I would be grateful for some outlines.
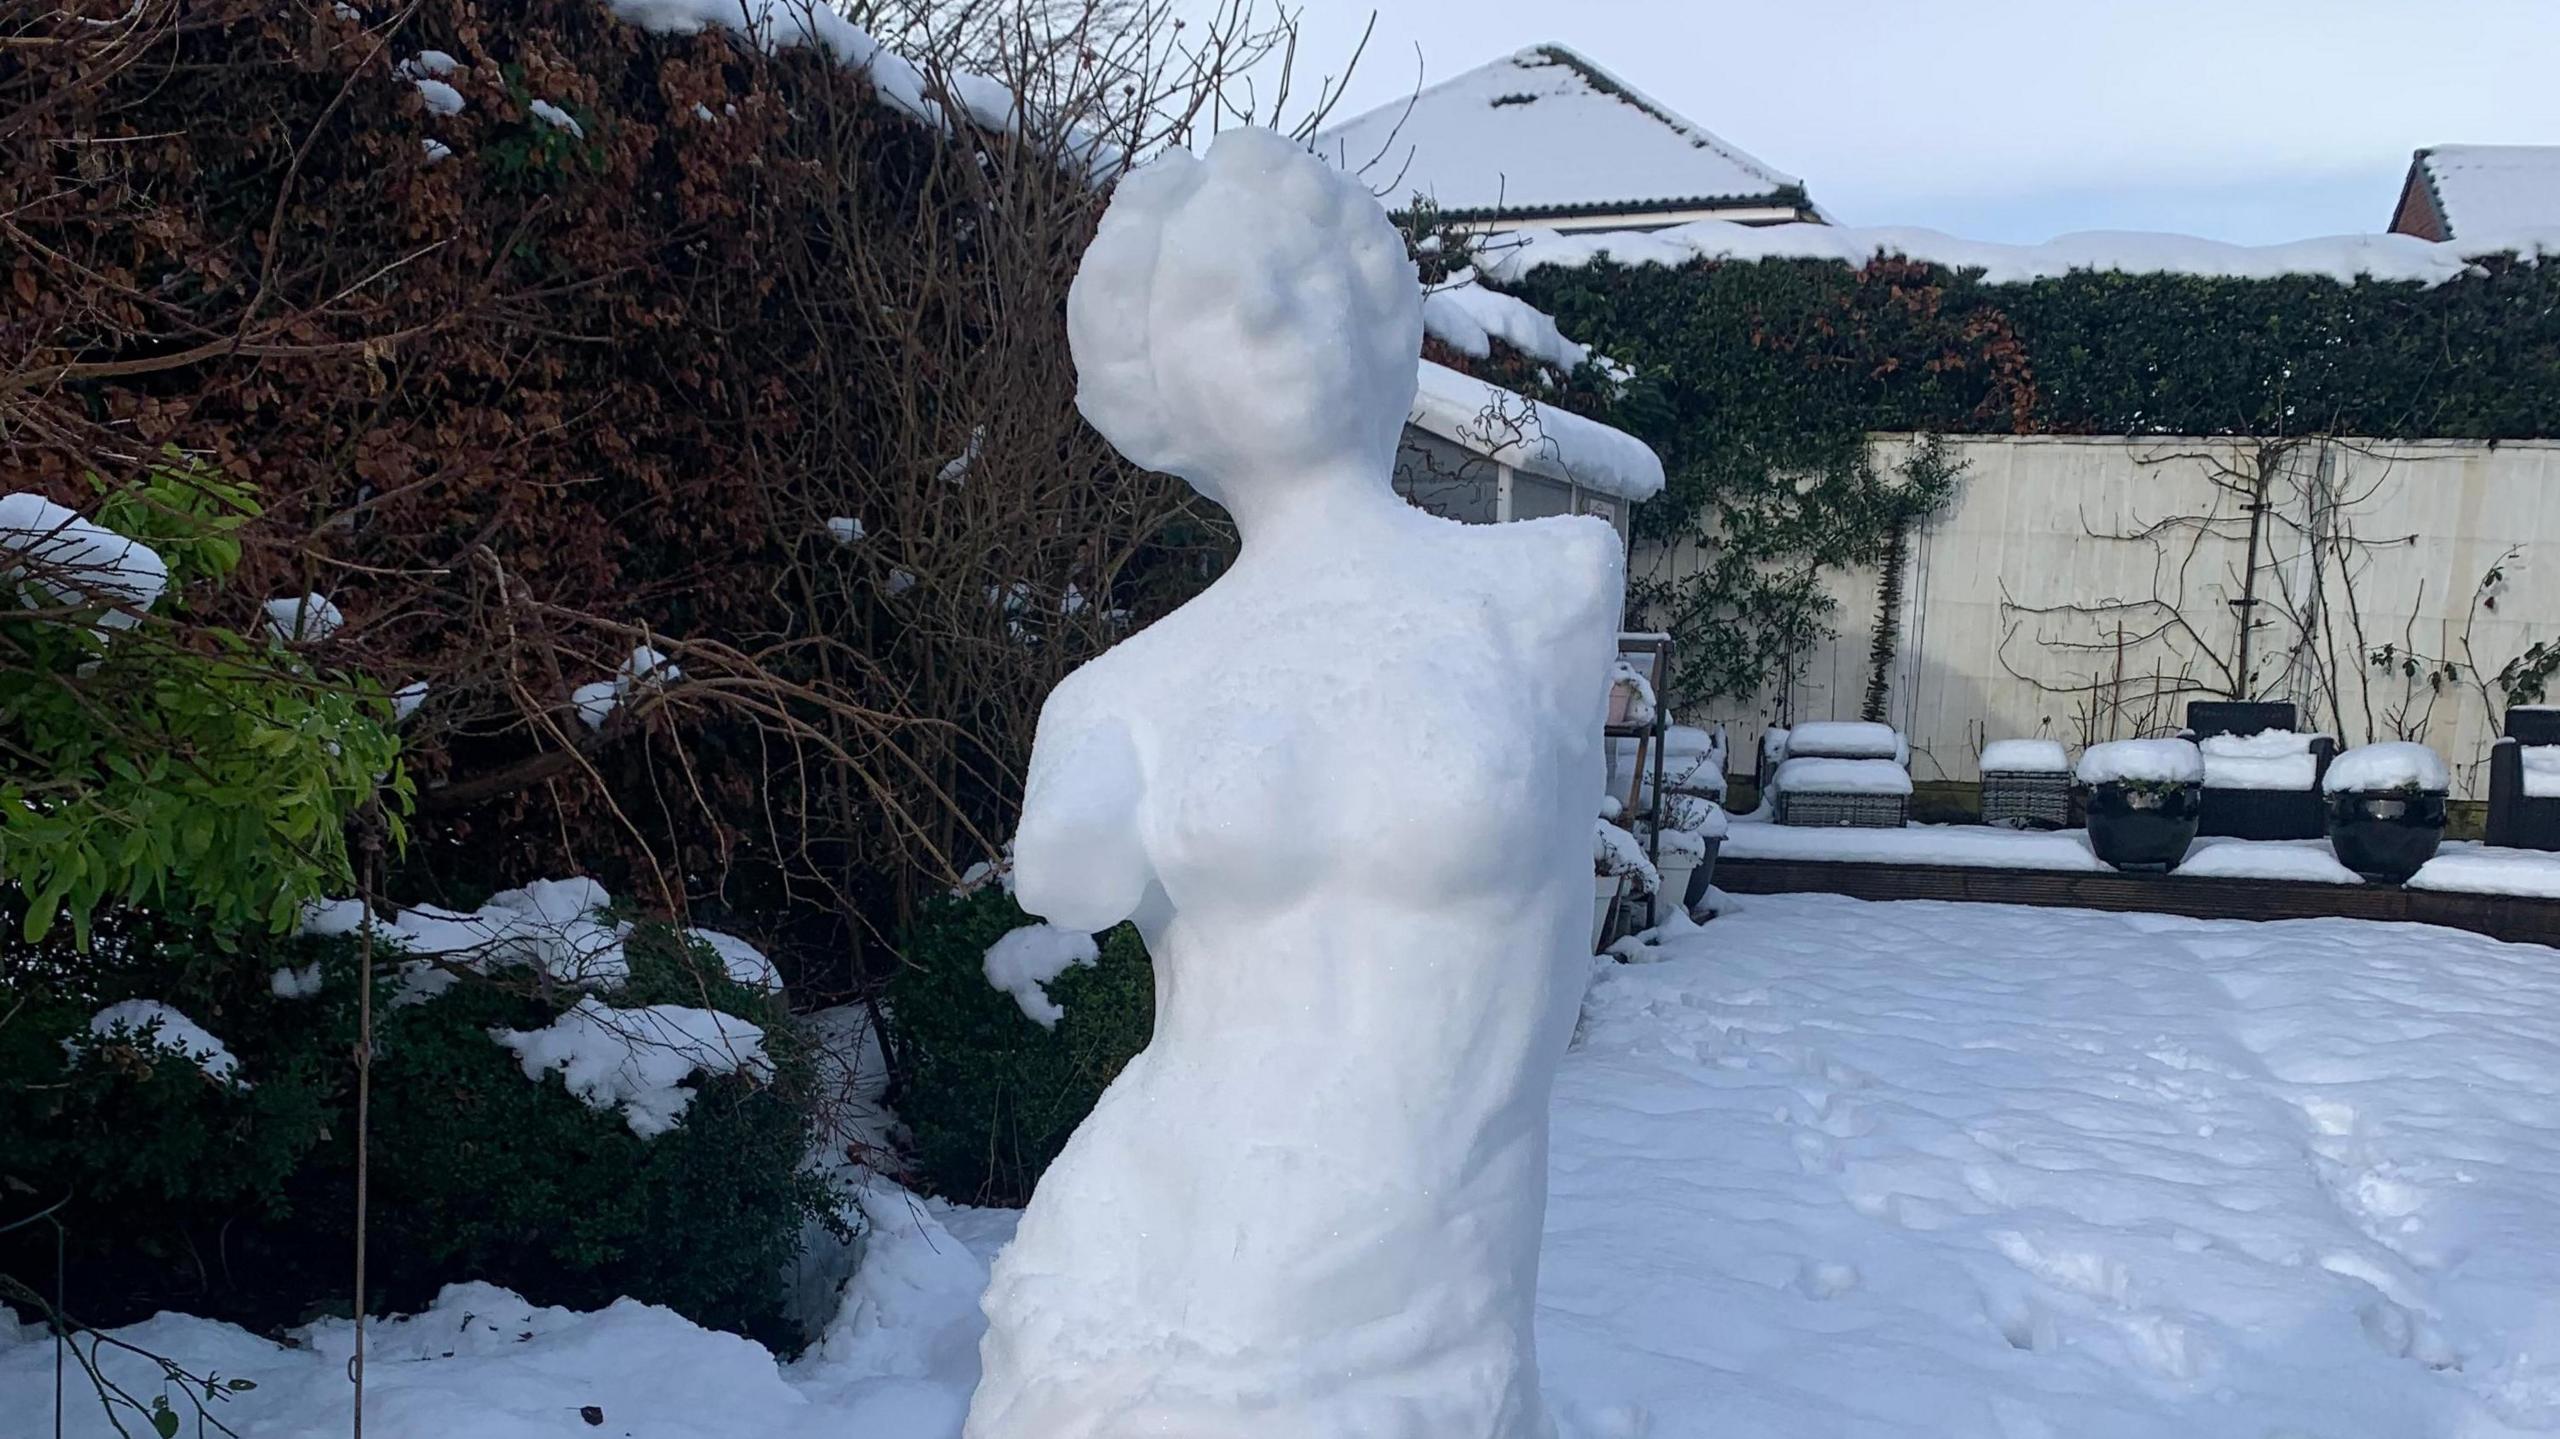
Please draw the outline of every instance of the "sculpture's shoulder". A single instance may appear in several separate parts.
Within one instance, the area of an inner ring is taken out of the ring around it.
[[[1563,516],[1463,528],[1468,544],[1483,555],[1482,575],[1488,596],[1507,610],[1545,618],[1554,629],[1578,632],[1603,617],[1612,626],[1623,604],[1625,581],[1624,547],[1614,527],[1594,516]]]

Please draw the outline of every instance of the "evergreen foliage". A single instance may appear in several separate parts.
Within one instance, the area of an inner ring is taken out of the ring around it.
[[[1027,1019],[1014,998],[986,982],[983,965],[985,950],[1016,927],[1034,922],[1000,886],[989,884],[969,894],[931,902],[905,944],[906,966],[891,981],[888,1032],[901,1075],[896,1107],[912,1133],[918,1171],[929,1189],[960,1201],[1021,1204],[1102,1092],[1152,1036],[1155,991],[1152,968],[1135,927],[1123,924],[1102,937],[1097,965],[1070,968],[1045,988],[1066,1013],[1051,1030]]]

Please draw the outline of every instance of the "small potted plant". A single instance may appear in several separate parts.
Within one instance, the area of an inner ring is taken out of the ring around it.
[[[1608,725],[1648,725],[1654,720],[1655,696],[1649,679],[1626,657],[1620,655],[1613,667],[1607,714]]]
[[[1606,940],[1620,896],[1627,894],[1639,896],[1655,893],[1661,878],[1639,842],[1630,831],[1604,817],[1595,820],[1595,888],[1591,948],[1596,954]]]
[[[1727,831],[1727,818],[1720,805],[1700,796],[1676,793],[1665,796],[1662,828],[1658,836],[1658,865],[1663,900],[1691,910],[1702,902],[1711,883],[1715,860]]]
[[[2435,855],[2446,824],[2450,772],[2444,760],[2424,744],[2396,741],[2356,747],[2333,761],[2323,781],[2327,836],[2340,863],[2364,876],[2389,883],[2404,883]]]
[[[2090,845],[2097,858],[2120,870],[2166,871],[2178,865],[2195,836],[2201,809],[2203,769],[2201,754],[2194,743],[2180,738],[2105,742],[2087,747],[2079,763],[2076,776],[2089,790],[2086,807]]]

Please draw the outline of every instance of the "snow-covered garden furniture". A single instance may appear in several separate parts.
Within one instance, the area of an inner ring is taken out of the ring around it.
[[[2164,871],[2176,867],[2197,835],[2204,763],[2197,745],[2185,739],[2139,739],[2094,744],[2083,751],[2076,775],[2089,789],[2086,807],[2091,848],[2098,858],[2118,869]]]
[[[2489,801],[2485,838],[2490,846],[2560,851],[2560,709],[2540,706],[2516,706],[2506,711],[2503,736],[2493,748],[2490,756]]]
[[[2189,704],[2187,737],[2197,742],[2204,764],[2204,794],[2199,833],[2250,839],[2311,839],[2326,832],[2320,782],[2337,749],[2334,737],[2295,732],[2296,707],[2286,702],[2197,701]]]
[[[1781,825],[1827,827],[1902,827],[1907,821],[1911,785],[1907,741],[1888,725],[1866,722],[1821,721],[1799,724],[1784,732],[1783,752],[1767,782],[1775,819]]]
[[[2062,744],[2051,739],[2013,738],[1988,742],[1981,752],[1981,819],[1985,824],[2019,828],[2058,829],[2069,826],[2072,765]]]
[[[2351,748],[2331,764],[2323,780],[2329,839],[2339,861],[2362,876],[2394,883],[2404,882],[2434,856],[2444,833],[2450,773],[2444,760],[2424,744],[2396,741]]]

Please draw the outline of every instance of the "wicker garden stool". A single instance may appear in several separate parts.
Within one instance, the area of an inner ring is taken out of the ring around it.
[[[1891,758],[1791,757],[1778,765],[1773,781],[1775,821],[1784,826],[1900,828],[1907,822],[1911,784],[1908,771]]]
[[[1982,823],[2016,828],[2059,829],[2069,826],[2072,779],[2071,763],[2061,742],[2048,739],[2005,739],[1987,743],[1980,758]]]

